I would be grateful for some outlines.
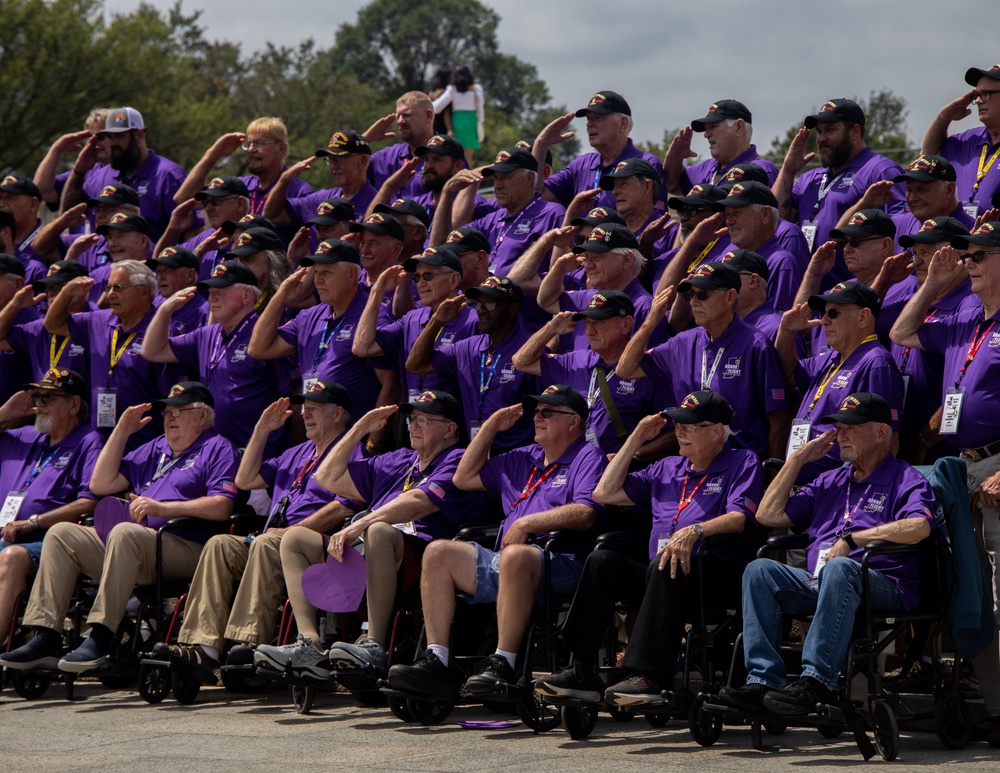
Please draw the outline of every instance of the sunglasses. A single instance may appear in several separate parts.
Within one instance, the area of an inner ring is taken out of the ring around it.
[[[549,419],[554,415],[569,415],[567,416],[577,415],[573,412],[561,411],[547,408],[537,408],[534,412],[534,416],[540,416],[544,419]]]
[[[834,320],[848,311],[848,309],[843,309],[836,307],[828,307],[824,310],[823,315],[827,316],[829,319]]]
[[[41,404],[47,406],[54,400],[59,399],[70,399],[71,395],[67,394],[63,394],[35,394],[32,398],[35,405]]]
[[[995,254],[1000,254],[1000,250],[995,250],[991,251],[983,251],[976,253],[964,253],[960,254],[960,258],[963,262],[968,259],[977,264],[981,263],[988,255]]]
[[[682,293],[682,295],[687,302],[690,302],[693,298],[703,302],[707,300],[712,293],[720,292],[720,290],[689,290]]]
[[[418,281],[422,280],[428,282],[432,281],[437,276],[444,275],[451,272],[437,272],[426,271],[422,272],[417,272],[412,274],[413,281]]]
[[[836,242],[840,247],[849,246],[855,249],[857,249],[862,243],[870,241],[880,240],[885,237],[871,237],[863,239],[860,239],[856,237],[844,237],[846,238],[837,239]]]
[[[476,310],[483,310],[489,312],[494,312],[501,304],[499,301],[478,299],[476,300],[469,301],[468,305]]]

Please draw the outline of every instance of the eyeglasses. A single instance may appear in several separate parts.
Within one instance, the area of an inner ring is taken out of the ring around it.
[[[104,291],[107,293],[115,292],[114,293],[118,294],[128,289],[133,289],[135,285],[108,284],[104,284]]]
[[[47,406],[55,399],[67,399],[71,398],[71,395],[59,393],[57,394],[35,394],[31,397],[35,405],[41,404]]]
[[[541,416],[541,418],[548,420],[554,415],[567,415],[569,416],[576,415],[575,412],[560,411],[548,408],[537,408],[534,412],[534,416]]]
[[[692,424],[677,423],[676,428],[682,428],[687,431],[694,431],[710,427],[715,426],[715,423],[711,422],[702,422],[704,423]]]
[[[425,415],[415,416],[411,415],[407,419],[408,426],[415,426],[419,428],[425,428],[432,423],[454,423],[447,419],[435,419]]]
[[[483,310],[489,312],[493,312],[501,305],[500,302],[493,300],[488,300],[479,299],[470,301],[468,305],[477,310]]]
[[[166,408],[161,412],[164,417],[178,418],[181,413],[196,410],[202,410],[198,407],[190,407],[186,408]]]
[[[705,206],[685,205],[680,205],[675,210],[679,216],[687,214],[696,214],[710,211],[710,208]]]
[[[422,280],[428,282],[432,281],[437,276],[442,276],[453,272],[444,271],[438,272],[424,271],[426,272],[416,272],[412,274],[413,281],[418,281]]]
[[[827,317],[832,320],[836,319],[851,309],[839,308],[835,306],[833,307],[827,306],[823,313]]]
[[[994,94],[1000,93],[1000,90],[986,90],[982,91],[976,90],[973,95],[974,102],[977,99],[984,103],[989,102]]]
[[[218,207],[224,202],[239,198],[237,195],[229,195],[228,196],[218,197],[207,196],[204,200],[203,205],[205,207]]]
[[[860,239],[856,237],[844,237],[846,238],[837,239],[836,242],[840,247],[849,246],[855,249],[857,249],[862,243],[870,241],[880,240],[885,237],[871,237],[863,239]]]
[[[272,145],[279,144],[279,141],[258,139],[246,139],[241,145],[242,150],[247,151],[254,148],[260,148]]]
[[[1000,250],[996,250],[990,251],[986,250],[975,253],[961,253],[960,258],[963,262],[968,259],[977,264],[982,262],[986,256],[993,254],[1000,254]]]
[[[682,293],[685,300],[689,303],[693,298],[702,302],[706,301],[712,293],[720,292],[720,290],[690,290]]]

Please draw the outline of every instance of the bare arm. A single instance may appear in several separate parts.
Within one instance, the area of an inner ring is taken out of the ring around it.
[[[650,337],[663,318],[667,310],[672,303],[676,292],[674,286],[669,286],[657,292],[653,299],[648,316],[629,341],[616,367],[616,374],[623,379],[644,378],[646,375],[642,369],[641,365]]]
[[[689,274],[691,266],[703,250],[723,235],[727,234],[728,230],[725,226],[725,215],[721,213],[716,213],[702,221],[696,226],[665,269],[657,287],[657,292],[671,285],[676,286]]]
[[[271,433],[283,426],[292,414],[288,398],[282,397],[267,407],[256,424],[242,456],[235,480],[237,486],[244,491],[267,488],[267,483],[259,474],[263,463],[266,444]]]
[[[263,211],[263,216],[277,225],[291,225],[291,219],[286,211],[288,188],[292,180],[300,177],[302,173],[311,169],[311,164],[316,161],[317,157],[313,156],[291,166],[281,174],[265,200]]]
[[[121,463],[125,454],[126,445],[129,437],[152,421],[152,416],[142,416],[153,408],[151,403],[143,403],[126,408],[101,451],[95,464],[90,483],[91,491],[99,496],[108,496],[124,490],[129,486],[129,482],[120,471]]]
[[[815,153],[805,153],[809,137],[810,130],[804,127],[798,131],[790,144],[776,180],[772,187],[772,191],[779,202],[779,213],[782,218],[794,222],[798,220],[798,214],[793,201],[792,188],[796,177],[806,164],[814,158]]]
[[[87,203],[81,203],[57,217],[41,229],[31,244],[31,248],[46,262],[51,263],[59,259],[60,235],[69,228],[78,226],[85,222],[87,217]]]
[[[315,471],[314,478],[317,483],[333,493],[350,499],[361,500],[361,496],[349,474],[348,467],[352,453],[360,441],[367,435],[385,427],[390,418],[398,411],[398,406],[392,405],[373,409],[356,422],[353,427],[344,434]]]
[[[41,302],[45,297],[44,293],[35,296],[33,288],[29,283],[17,291],[13,297],[0,311],[0,341],[4,341],[14,325],[16,317],[24,309]]]
[[[643,418],[626,440],[619,452],[615,455],[606,469],[593,493],[594,499],[603,504],[609,505],[630,506],[636,504],[624,492],[623,487],[628,474],[631,461],[642,445],[658,436],[667,422],[666,418],[658,413]]]
[[[456,319],[467,303],[467,299],[463,295],[449,298],[442,302],[431,315],[426,325],[414,343],[406,360],[405,365],[407,371],[416,375],[434,373],[430,364],[435,342],[444,325]]]
[[[691,142],[693,135],[693,130],[689,127],[684,127],[673,138],[664,156],[663,163],[666,189],[668,196],[683,196],[688,192],[683,189],[683,181],[685,177],[684,160],[698,156],[691,150]]]
[[[390,175],[383,183],[367,209],[363,219],[374,213],[375,207],[382,204],[387,205],[391,204],[394,191],[398,190],[405,186],[415,175],[417,166],[421,163],[421,157],[413,157],[405,162],[402,166]]]
[[[892,180],[879,180],[868,187],[860,199],[852,206],[847,208],[838,221],[835,228],[840,229],[846,226],[855,214],[865,209],[882,208],[892,200],[894,184]]]
[[[545,281],[538,276],[538,270],[544,258],[554,246],[558,245],[566,249],[566,245],[571,244],[573,235],[579,231],[579,227],[571,227],[554,229],[544,234],[518,257],[508,274],[509,278],[517,283],[526,292],[533,294],[540,292],[540,285]]]
[[[90,136],[88,129],[63,135],[52,144],[37,168],[34,175],[34,183],[39,189],[43,201],[53,209],[59,202],[56,191],[55,180],[60,159],[66,153],[80,151]]]
[[[535,140],[532,149],[532,154],[536,160],[540,172],[544,167],[547,152],[552,146],[566,141],[575,136],[575,132],[567,131],[568,127],[575,117],[575,113],[569,113],[558,117],[545,127]],[[536,191],[544,191],[544,182],[543,175],[539,173],[536,180]]]
[[[179,362],[170,345],[169,338],[169,326],[173,314],[181,308],[195,296],[197,291],[195,287],[189,287],[179,291],[162,303],[155,313],[147,329],[142,346],[141,354],[147,361],[161,363],[175,363]]]
[[[98,143],[97,136],[93,135],[87,140],[79,154],[64,187],[60,204],[60,213],[64,212],[83,202],[85,197],[83,186],[85,175],[93,168],[97,161]]]
[[[194,198],[189,198],[175,208],[172,212],[166,228],[154,248],[153,254],[158,256],[162,250],[176,245],[180,242],[191,223],[191,216],[198,207],[198,203]]]
[[[795,385],[795,371],[799,364],[798,356],[795,347],[795,339],[798,333],[820,325],[822,321],[812,318],[812,311],[806,302],[795,306],[783,314],[775,341],[775,346],[784,377],[788,385]]]
[[[271,301],[265,307],[254,326],[248,350],[249,355],[255,359],[268,360],[289,356],[296,351],[296,347],[284,341],[278,334],[281,318],[289,294],[295,294],[295,290],[305,279],[307,268],[300,268],[282,282]]]
[[[539,284],[536,300],[540,308],[551,314],[557,314],[560,310],[560,300],[565,290],[565,278],[567,274],[581,264],[581,258],[573,252],[566,252],[553,262],[549,271]],[[557,229],[557,233],[566,229]]]
[[[386,293],[396,288],[407,274],[400,264],[387,267],[378,278],[372,287],[362,314],[359,320],[352,346],[353,355],[360,358],[375,357],[380,356],[385,353],[377,343],[376,338],[378,317],[381,306],[382,300]]]
[[[43,323],[46,330],[51,334],[65,336],[69,335],[68,322],[72,305],[75,299],[86,296],[93,286],[94,280],[89,277],[76,277],[68,282],[63,289],[50,304]]]
[[[558,313],[545,325],[531,336],[512,358],[512,363],[517,370],[537,376],[541,375],[540,361],[545,351],[547,343],[555,336],[571,333],[576,324],[572,319],[574,312],[567,311]]]
[[[970,107],[975,94],[975,90],[971,90],[943,107],[935,117],[928,128],[923,139],[921,151],[923,155],[937,155],[948,137],[948,131],[951,123],[968,117],[972,111]]]
[[[490,451],[497,434],[511,428],[524,413],[522,406],[518,404],[497,410],[483,423],[461,458],[453,478],[454,485],[462,490],[473,491],[484,491],[485,487],[482,482],[479,475],[489,457]]]
[[[957,250],[949,246],[935,252],[928,266],[928,274],[923,284],[906,304],[890,331],[890,339],[899,346],[921,349],[918,333],[925,323],[927,313],[935,297],[940,289],[948,285],[961,273],[965,273],[965,268]]]
[[[334,500],[321,507],[314,513],[290,528],[304,527],[320,533],[330,532],[336,525],[353,516],[354,512],[340,501]]]
[[[765,492],[756,516],[757,523],[768,528],[788,528],[794,525],[785,512],[792,488],[799,473],[804,466],[823,457],[832,447],[836,439],[836,430],[829,430],[805,444],[789,457]]]
[[[364,534],[365,530],[376,523],[398,524],[411,522],[438,510],[438,506],[431,501],[424,492],[418,489],[413,489],[401,493],[394,499],[343,528],[336,539],[330,541],[328,551],[335,559],[342,560],[344,546],[349,546]]]
[[[218,138],[191,170],[174,196],[174,203],[179,204],[186,201],[202,190],[211,171],[219,162],[235,153],[246,139],[246,135],[240,132],[226,133]]]

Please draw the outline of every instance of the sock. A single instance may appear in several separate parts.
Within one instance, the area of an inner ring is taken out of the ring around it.
[[[449,664],[449,649],[442,645],[430,644],[426,649],[434,653],[442,663],[443,665],[448,666]]]
[[[514,669],[516,660],[516,652],[509,652],[498,649],[494,654],[502,656],[508,663],[512,670]]]
[[[219,655],[220,653],[218,648],[205,645],[199,645],[202,652],[211,658],[217,661],[219,660]],[[201,661],[200,656],[199,658],[199,664]]]

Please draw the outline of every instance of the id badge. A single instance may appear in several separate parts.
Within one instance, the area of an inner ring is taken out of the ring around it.
[[[970,218],[974,220],[978,217],[979,213],[979,206],[975,203],[971,202],[963,205],[963,210]]]
[[[475,438],[479,431],[481,427],[481,423],[477,420],[470,421],[470,443]]]
[[[97,401],[97,428],[114,428],[116,423],[117,415],[117,400],[116,389],[112,388],[108,388],[98,390]]]
[[[15,520],[24,499],[25,495],[12,493],[7,496],[0,511],[0,528]]]
[[[394,528],[398,529],[400,531],[405,534],[412,535],[416,535],[415,527],[413,521],[409,522],[393,524]]]
[[[420,389],[414,389],[412,388],[408,390],[408,403],[415,403],[419,397],[421,393],[422,393]]]
[[[818,230],[817,225],[811,221],[807,221],[801,225],[802,232],[807,242],[810,253],[814,250],[814,245]]]
[[[657,555],[661,555],[669,541],[669,537],[662,534],[658,536],[657,543]]]
[[[942,408],[942,421],[940,431],[941,434],[953,434],[957,433],[964,397],[964,392],[961,388],[949,387],[946,391]]]
[[[588,426],[585,437],[586,442],[599,447],[596,431],[593,426]]]
[[[303,379],[303,395],[307,394],[309,391],[319,380],[315,377],[309,377]]]
[[[817,556],[817,560],[814,573],[814,577],[819,577],[820,572],[827,562],[827,556],[833,546],[833,543],[825,542],[821,544],[821,546]]]
[[[792,424],[786,452],[786,459],[807,443],[810,439],[811,429],[811,421],[795,420]]]

